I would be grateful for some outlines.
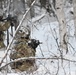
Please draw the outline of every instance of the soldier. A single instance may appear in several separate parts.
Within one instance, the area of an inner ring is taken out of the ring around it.
[[[0,13],[0,49],[5,48],[4,39],[5,36],[4,31],[5,31],[9,28],[10,24],[10,22],[6,21],[3,19],[3,15],[1,11]]]
[[[15,48],[14,53],[13,51],[10,55],[10,58],[13,60],[24,57],[35,57],[36,49],[35,51],[36,47],[41,43],[37,40],[33,39],[31,41],[30,36],[30,31],[28,27],[24,28],[26,27],[22,27],[22,29],[20,29],[17,33],[16,42],[15,43],[14,50]],[[11,65],[12,69],[17,69],[21,71],[26,71],[26,72],[30,69],[31,71],[32,67],[34,72],[37,68],[36,69],[35,59],[26,59],[24,60],[23,60],[16,62],[12,64]],[[30,41],[30,42],[29,43],[29,41]],[[36,45],[35,46],[35,44],[36,44]],[[35,68],[35,69],[34,70],[34,68]]]

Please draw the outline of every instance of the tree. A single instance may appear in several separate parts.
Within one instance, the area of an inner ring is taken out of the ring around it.
[[[74,22],[75,30],[74,35],[75,33],[75,39],[76,37],[76,0],[73,0],[73,4],[74,14]]]
[[[64,13],[63,6],[63,0],[56,0],[56,10],[57,16],[59,23],[59,28],[60,40],[60,47],[66,50],[66,54],[68,52],[68,48],[67,43],[68,40],[67,35],[67,27]]]

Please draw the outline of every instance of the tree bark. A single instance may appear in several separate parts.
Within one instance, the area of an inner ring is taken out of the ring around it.
[[[75,30],[74,35],[75,33],[75,39],[76,37],[76,0],[73,0],[73,4],[74,14],[74,22]]]
[[[60,40],[60,47],[61,49],[65,49],[67,54],[68,51],[68,49],[67,42],[68,41],[67,34],[67,27],[66,23],[65,16],[63,8],[63,0],[56,0],[56,8],[57,16],[59,23],[59,28]]]

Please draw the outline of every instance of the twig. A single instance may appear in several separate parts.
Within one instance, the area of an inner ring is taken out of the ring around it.
[[[30,20],[26,18],[32,25],[33,26],[38,30],[40,30],[36,27],[37,26],[33,24],[31,20],[30,22]]]
[[[64,67],[63,66],[62,64],[62,68],[64,72],[64,75],[66,75],[66,72]]]
[[[50,70],[44,65],[46,64],[44,64],[39,61],[40,65],[44,66],[44,67],[46,70],[47,71],[44,75],[48,74],[47,73],[47,72],[51,75]]]
[[[55,39],[58,49],[60,53],[61,58],[63,58],[63,53],[60,49],[59,42],[58,44],[58,39],[56,34],[57,34],[55,30],[54,29],[55,35],[54,37],[54,34],[50,25],[49,23],[49,25],[50,29],[52,33],[54,39]],[[48,20],[49,22],[49,19]],[[63,63],[63,60],[62,61]]]
[[[58,61],[58,67],[56,75],[58,75],[59,69],[59,59]]]
[[[42,56],[44,57],[44,55],[42,51],[41,46],[39,45]]]
[[[70,62],[70,60],[68,65],[69,67],[69,75],[71,75],[71,71]]]
[[[57,38],[54,38],[56,41],[58,48],[59,52],[60,50],[60,54],[62,61],[62,66],[63,64],[63,50],[62,52],[58,43],[58,39],[56,34],[57,34],[55,30],[56,29],[54,29],[56,37]]]
[[[33,24],[34,23],[44,18],[46,14],[47,13],[43,13],[43,14],[39,16],[32,19]]]
[[[76,50],[75,52],[75,48],[72,48],[74,47],[70,44],[72,43],[67,42],[73,50],[74,52],[73,56],[74,54],[75,56]]]

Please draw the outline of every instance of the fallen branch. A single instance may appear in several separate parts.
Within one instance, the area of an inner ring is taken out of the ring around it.
[[[21,57],[23,58],[19,58],[9,62],[6,64],[2,66],[0,66],[0,70],[1,70],[5,67],[12,63],[17,62],[22,60],[31,59],[35,59],[44,60],[42,59],[47,60],[48,59],[59,60],[59,59],[62,60],[62,58],[60,57],[50,57],[52,58],[48,57]],[[72,62],[76,62],[76,60],[69,59],[67,58],[63,58],[63,60]]]

